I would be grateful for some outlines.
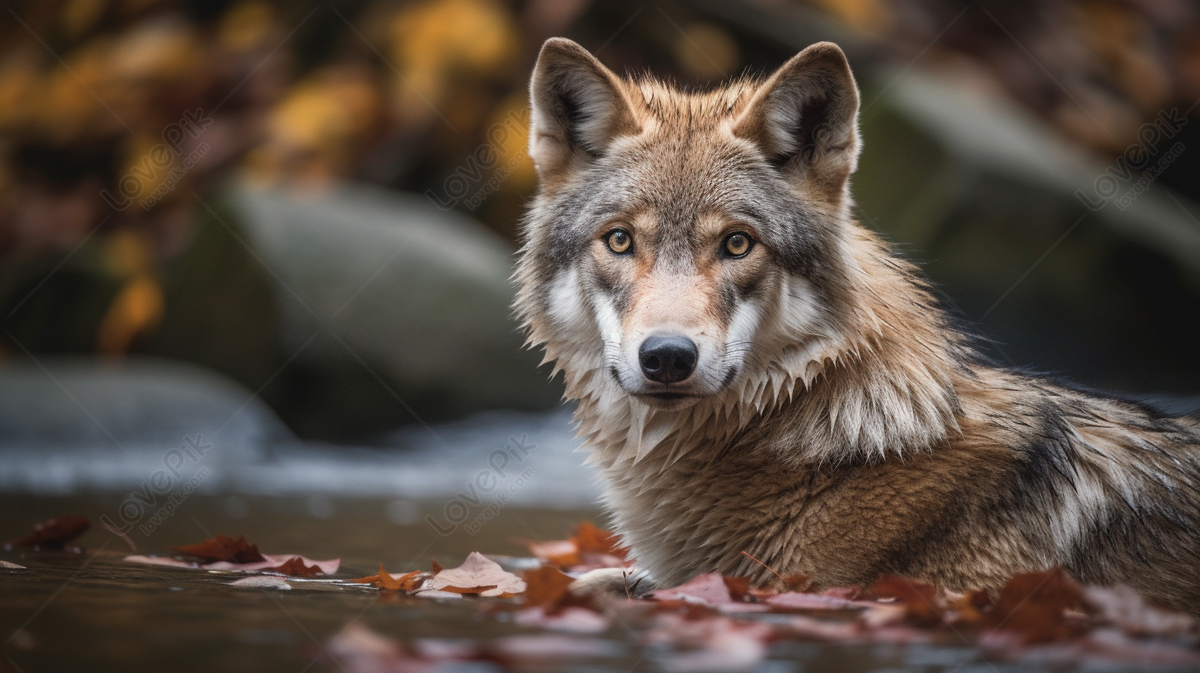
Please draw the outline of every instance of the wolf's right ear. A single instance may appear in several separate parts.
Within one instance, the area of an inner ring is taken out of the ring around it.
[[[585,163],[602,154],[616,136],[638,134],[640,127],[618,78],[579,44],[564,38],[551,38],[543,45],[531,79],[531,121],[529,153],[534,160],[540,177],[544,180],[554,180],[577,163]]]
[[[857,123],[859,100],[857,88],[846,57],[838,46],[828,41],[810,45],[782,66],[759,87],[733,125],[733,134],[755,143],[771,161],[787,174],[797,179],[804,189],[835,203],[842,202],[849,176],[856,168],[860,144]]]

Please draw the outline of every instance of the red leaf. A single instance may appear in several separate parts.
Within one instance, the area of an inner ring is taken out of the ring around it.
[[[620,545],[618,537],[599,528],[589,522],[583,521],[575,529],[572,538],[568,540],[538,541],[518,538],[513,541],[526,545],[534,556],[550,564],[563,568],[576,568],[581,565],[592,568],[605,567],[625,567],[629,565],[628,549]]]
[[[80,536],[90,528],[90,522],[83,516],[60,516],[34,525],[33,532],[23,537],[7,542],[16,547],[38,547],[50,549],[62,549],[64,544]]]
[[[699,603],[712,606],[727,604],[733,602],[730,592],[720,574],[716,573],[707,573],[698,576],[684,584],[673,588],[654,591],[650,596],[657,600],[677,600],[692,603]]]
[[[197,544],[173,547],[174,550],[182,554],[195,557],[205,562],[223,561],[238,563],[249,563],[260,562],[265,560],[255,544],[248,543],[242,535],[235,539],[225,535],[219,534],[213,538]]]
[[[1059,568],[1045,572],[1025,574],[1013,577],[1000,593],[996,606],[986,614],[985,623],[994,628],[1020,633],[1026,643],[1040,643],[1066,640],[1080,633],[1083,625],[1068,615],[1068,611],[1077,611],[1082,608],[1084,601],[1082,589]]]
[[[619,538],[615,535],[602,530],[589,522],[584,521],[577,526],[573,539],[580,554],[585,555],[589,554],[614,556],[624,561],[628,561],[628,549],[620,545]]]
[[[281,565],[265,569],[271,571],[291,576],[309,578],[323,574],[320,568],[316,565],[310,566],[305,565],[301,557],[292,557]]]
[[[568,588],[574,580],[556,568],[549,566],[543,566],[539,568],[525,571],[523,577],[527,586],[524,596],[524,604],[530,607],[541,607],[546,609],[547,613],[551,612],[556,608],[569,596]]]
[[[914,582],[894,575],[887,575],[880,578],[870,589],[868,593],[881,598],[895,598],[902,604],[910,621],[921,626],[932,626],[944,623],[944,610],[939,608],[939,591],[931,585]]]
[[[732,598],[736,601],[745,601],[750,593],[750,581],[748,578],[736,577],[723,577],[723,580]]]

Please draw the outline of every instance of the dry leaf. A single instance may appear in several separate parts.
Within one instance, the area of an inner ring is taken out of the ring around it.
[[[733,599],[727,586],[722,577],[719,573],[708,573],[699,576],[680,586],[668,589],[654,591],[650,594],[651,598],[661,601],[680,601],[711,606],[715,606],[732,603]]]
[[[90,528],[90,523],[87,518],[80,516],[61,516],[34,525],[33,533],[7,542],[15,547],[37,547],[49,549],[62,549],[64,544],[80,536]]]
[[[311,578],[323,573],[318,565],[306,565],[302,557],[292,557],[278,566],[264,569],[291,576],[306,578]]]
[[[522,575],[527,587],[523,597],[524,604],[531,607],[540,607],[550,611],[559,606],[569,595],[568,588],[574,580],[556,568],[549,566],[544,566],[539,568],[525,571]]]
[[[526,588],[525,582],[478,552],[472,552],[460,567],[440,570],[426,585],[429,590],[449,591],[460,593],[476,593],[482,596],[496,597],[501,595],[505,597],[524,592]]]
[[[196,544],[172,547],[181,554],[194,557],[206,562],[224,561],[234,563],[249,563],[260,562],[265,560],[255,544],[248,543],[242,535],[236,539],[218,533],[215,537]]]

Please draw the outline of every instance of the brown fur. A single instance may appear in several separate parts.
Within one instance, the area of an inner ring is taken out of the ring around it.
[[[764,82],[740,81],[710,92],[686,93],[657,82],[620,80],[574,42],[551,39],[544,48],[531,85],[534,109],[531,148],[541,179],[519,264],[517,309],[535,343],[562,369],[591,458],[608,482],[606,500],[621,534],[654,582],[674,584],[707,570],[771,581],[771,574],[739,553],[746,550],[781,574],[806,574],[822,586],[866,584],[890,572],[956,589],[997,589],[1014,574],[1061,566],[1083,583],[1128,583],[1153,598],[1193,610],[1200,598],[1200,443],[1196,421],[1163,417],[1136,404],[1090,394],[984,364],[939,307],[915,269],[850,217],[848,182],[858,153],[856,86],[839,48],[826,42],[806,49]],[[639,378],[635,350],[645,337],[666,332],[686,335],[698,344],[700,363],[689,381],[659,386]],[[729,259],[716,254],[725,234],[746,231],[757,243],[744,258]],[[615,226],[631,232],[636,248],[626,256],[613,255],[604,238]],[[664,391],[686,396],[664,401]]]

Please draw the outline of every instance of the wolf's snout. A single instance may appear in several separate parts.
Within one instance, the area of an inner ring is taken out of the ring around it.
[[[698,349],[691,339],[681,336],[652,336],[645,340],[639,350],[639,360],[642,371],[647,378],[653,381],[665,384],[682,381],[688,378],[695,369],[698,358]]]

